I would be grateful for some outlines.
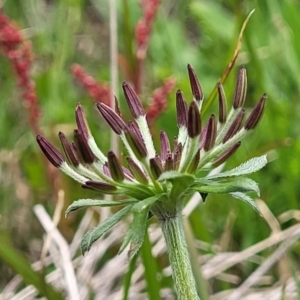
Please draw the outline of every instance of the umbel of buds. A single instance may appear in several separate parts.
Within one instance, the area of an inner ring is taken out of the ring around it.
[[[55,166],[80,183],[83,188],[92,190],[102,194],[120,195],[117,200],[109,200],[81,199],[76,201],[67,209],[66,214],[83,207],[94,206],[110,206],[119,205],[125,207],[84,235],[81,246],[83,254],[89,250],[93,243],[131,211],[134,217],[120,250],[124,250],[130,243],[130,258],[137,253],[143,242],[147,219],[151,216],[156,216],[161,223],[180,215],[185,198],[195,192],[199,192],[204,200],[208,194],[219,193],[229,193],[235,198],[245,201],[258,211],[254,201],[245,193],[252,192],[259,194],[258,185],[250,179],[243,177],[262,168],[267,162],[265,156],[254,158],[234,169],[213,175],[205,175],[205,171],[218,166],[234,154],[241,145],[241,139],[256,127],[262,117],[267,95],[263,94],[252,111],[248,114],[244,107],[247,85],[246,70],[243,66],[239,71],[231,109],[227,111],[227,102],[222,84],[218,83],[218,92],[219,112],[210,116],[205,124],[202,124],[201,109],[204,97],[199,81],[192,67],[188,64],[188,72],[193,98],[188,105],[181,90],[176,91],[177,125],[179,129],[178,136],[171,143],[165,131],[160,131],[160,151],[155,149],[151,134],[146,119],[146,115],[139,98],[131,86],[126,83],[122,85],[126,101],[134,120],[126,123],[117,112],[104,103],[98,102],[96,108],[112,129],[120,138],[129,154],[122,163],[115,152],[109,151],[106,156],[98,147],[90,131],[81,104],[76,105],[76,118],[77,126],[72,142],[60,131],[59,136],[63,152],[58,151],[52,144],[41,135],[37,135],[37,142],[48,160]]]

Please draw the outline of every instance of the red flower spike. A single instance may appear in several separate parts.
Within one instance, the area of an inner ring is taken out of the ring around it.
[[[157,117],[163,113],[167,106],[167,98],[175,86],[176,82],[174,78],[167,78],[164,82],[162,87],[156,89],[152,94],[151,99],[151,103],[147,109],[146,113],[147,119],[149,123],[153,122]]]
[[[109,106],[111,101],[111,94],[112,94],[107,84],[98,82],[94,79],[94,77],[89,74],[83,67],[78,64],[73,64],[71,68],[71,71],[74,78],[87,92],[92,99],[96,102],[100,102],[104,103]]]

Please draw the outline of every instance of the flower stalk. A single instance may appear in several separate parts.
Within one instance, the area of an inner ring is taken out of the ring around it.
[[[177,295],[177,300],[200,300],[200,297],[198,295],[189,257],[184,231],[183,224],[183,219],[181,213],[178,213],[176,216],[163,219],[160,219],[160,224],[163,232],[167,247],[168,251],[170,264],[172,269],[172,274],[176,289]]]

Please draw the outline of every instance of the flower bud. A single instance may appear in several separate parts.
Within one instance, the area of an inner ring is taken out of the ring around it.
[[[187,128],[188,130],[188,134],[190,138],[194,138],[201,134],[201,120],[199,110],[195,102],[193,101],[190,105],[188,112],[188,124]]]
[[[250,130],[255,128],[260,120],[263,114],[264,109],[267,96],[268,95],[264,94],[262,96],[252,111],[245,123],[244,127],[246,130]]]
[[[155,158],[151,158],[150,161],[150,170],[152,175],[155,180],[159,178],[159,177],[162,173],[163,172],[160,159],[156,156]]]
[[[140,100],[134,90],[130,85],[125,82],[124,82],[122,86],[127,103],[132,115],[135,119],[146,114],[141,104]]]
[[[235,135],[241,128],[243,120],[245,113],[245,109],[242,109],[237,115],[236,117],[232,123],[224,137],[222,142],[225,143]]]
[[[190,82],[192,93],[194,97],[194,99],[198,102],[202,101],[203,99],[203,92],[196,74],[194,70],[190,64],[188,64],[188,71]]]
[[[205,139],[203,147],[205,151],[208,151],[212,149],[215,143],[217,132],[217,127],[215,119],[215,116],[212,114],[208,122],[208,124]]]
[[[123,170],[119,161],[113,151],[109,151],[107,156],[108,162],[108,168],[109,168],[112,179],[117,182],[122,182],[124,179],[124,175]]]
[[[90,130],[87,122],[85,116],[84,112],[81,105],[79,104],[76,105],[75,116],[78,129],[82,132],[86,139],[88,139],[88,138],[91,134],[90,135]]]
[[[133,152],[139,160],[147,157],[147,150],[143,141],[136,133],[133,129],[128,127],[128,128],[125,132],[125,136],[127,141],[131,148]]]
[[[180,127],[182,126],[187,127],[187,105],[185,100],[183,96],[183,94],[181,90],[177,90],[176,95],[176,102],[177,120],[178,126]]]
[[[99,102],[97,102],[96,106],[99,111],[103,117],[107,122],[115,133],[119,135],[127,128],[126,124],[121,117],[108,106],[103,103]]]
[[[82,162],[88,164],[92,164],[96,159],[95,155],[94,155],[89,146],[87,140],[82,132],[78,130],[74,130],[74,141],[77,153]]]
[[[75,166],[73,167],[78,167],[79,163],[79,160],[75,149],[73,145],[72,144],[62,132],[59,132],[59,138],[61,142],[62,148],[63,148],[66,159],[69,164]]]
[[[134,161],[131,157],[127,157],[128,167],[130,171],[136,180],[142,184],[148,184],[148,180],[145,174],[140,168]]]
[[[242,107],[243,107],[244,103],[245,103],[247,87],[247,78],[246,71],[245,67],[242,67],[239,72],[236,85],[233,101],[233,108],[236,109]]]
[[[91,181],[87,181],[86,183],[82,185],[82,188],[89,189],[100,192],[106,194],[114,194],[117,189],[115,186],[107,183],[95,181],[89,180]]]
[[[216,167],[220,165],[224,162],[231,156],[235,153],[240,146],[241,145],[241,141],[240,141],[236,143],[222,154],[217,158],[214,161],[212,165],[214,166],[212,167]]]
[[[226,96],[222,85],[219,81],[218,86],[218,91],[219,109],[219,122],[222,124],[226,122],[227,114],[227,103]]]
[[[161,157],[164,162],[166,158],[168,153],[170,153],[171,149],[170,150],[170,145],[168,137],[166,133],[167,132],[161,131],[160,134],[161,153]]]
[[[47,140],[39,134],[36,137],[37,142],[45,156],[49,160],[52,165],[58,168],[61,166],[64,161],[64,159],[61,153]]]

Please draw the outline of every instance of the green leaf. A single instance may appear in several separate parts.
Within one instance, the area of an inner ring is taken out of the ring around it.
[[[21,255],[12,247],[7,240],[0,236],[0,260],[8,264],[15,272],[21,276],[26,284],[34,286],[40,294],[44,296],[50,300],[61,300],[66,299],[61,294],[45,281],[44,275],[39,272],[34,271],[31,266],[25,258]]]
[[[122,195],[127,195],[136,199],[141,200],[142,200],[149,197],[154,194],[153,193],[151,189],[150,189],[146,186],[141,184],[133,183],[129,183],[126,187],[119,189],[118,194]]]
[[[116,213],[85,234],[83,237],[81,244],[81,251],[84,256],[85,252],[89,251],[93,243],[97,240],[106,232],[121,220],[132,208],[134,204],[129,204],[121,210]]]
[[[262,216],[261,212],[260,212],[259,208],[256,203],[252,198],[245,194],[241,192],[232,192],[234,193],[229,193],[235,198],[243,201],[249,205],[261,216]]]
[[[152,197],[151,197],[138,202],[133,205],[132,211],[137,212],[141,212],[146,209],[150,207],[153,204],[160,198],[164,195],[157,195]]]
[[[141,211],[135,211],[134,214],[134,218],[132,222],[129,230],[126,235],[124,240],[120,248],[119,253],[121,253],[126,247],[130,242],[130,248],[128,253],[128,257],[130,261],[138,251],[143,243],[146,229],[147,220],[149,208],[147,208]]]
[[[264,156],[252,158],[239,166],[231,170],[221,173],[205,177],[208,179],[219,179],[223,178],[239,176],[253,173],[263,168],[267,163],[267,158],[265,154]]]
[[[125,249],[127,245],[131,242],[129,254],[129,259],[131,259],[137,252],[141,246],[143,242],[146,228],[146,224],[148,217],[149,211],[149,207],[156,201],[164,195],[157,195],[152,197],[145,199],[133,205],[132,209],[134,216],[134,218],[129,230],[127,233],[119,250],[119,254]]]
[[[145,233],[147,226],[148,208],[143,211],[135,214],[131,229],[132,235],[130,246],[130,249],[128,255],[129,260],[131,260],[135,255],[143,244]]]
[[[211,185],[195,186],[191,188],[201,193],[217,193],[215,194],[224,193],[245,192],[255,192],[258,196],[259,194],[259,189],[258,184],[254,181],[248,178],[239,178],[234,181],[223,183],[215,183]]]
[[[67,209],[65,213],[65,217],[66,216],[71,212],[75,211],[81,208],[93,206],[107,207],[114,206],[130,204],[137,201],[136,199],[130,198],[132,199],[118,200],[119,201],[111,200],[106,200],[86,199],[80,199],[76,201],[73,202]]]
[[[174,171],[163,172],[162,175],[159,177],[158,181],[164,181],[164,180],[168,181],[172,183],[172,186],[169,197],[172,199],[180,197],[195,181],[195,177],[192,175],[188,174],[184,174]]]

